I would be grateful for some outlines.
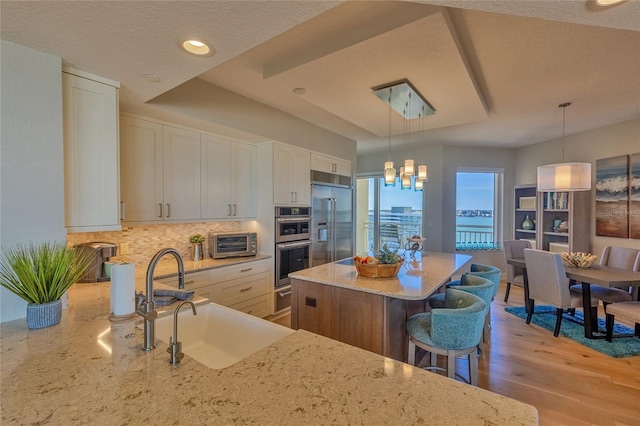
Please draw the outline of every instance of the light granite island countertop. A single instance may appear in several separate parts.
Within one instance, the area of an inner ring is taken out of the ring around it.
[[[161,341],[158,349],[148,352],[141,350],[143,335],[137,327],[138,319],[121,323],[109,322],[109,283],[73,285],[69,295],[69,309],[65,310],[60,325],[38,330],[29,330],[24,319],[0,324],[1,417],[3,425],[26,424],[129,424],[133,425],[198,424],[259,424],[263,425],[310,424],[331,424],[404,425],[420,423],[435,425],[533,425],[537,424],[537,410],[532,406],[413,367],[315,334],[300,330],[225,369],[213,370],[186,356],[180,364],[172,366]]]

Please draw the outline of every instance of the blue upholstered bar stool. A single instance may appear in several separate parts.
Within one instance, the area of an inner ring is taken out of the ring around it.
[[[501,270],[495,266],[480,264],[471,264],[470,271],[465,274],[467,274],[476,276],[491,280],[494,284],[492,299],[493,300],[497,294],[499,289],[501,274]],[[490,320],[491,304],[487,308],[487,314],[485,320],[485,332],[483,332],[483,342],[486,342],[486,333],[491,329],[490,324]],[[458,281],[453,281],[448,285],[458,285]]]
[[[485,336],[486,325],[488,318],[490,305],[493,298],[495,285],[491,280],[475,275],[472,273],[466,273],[462,275],[460,280],[453,281],[447,285],[447,288],[451,288],[471,293],[481,298],[486,303],[485,323],[485,327],[483,330],[483,337],[478,345],[479,353],[482,353],[483,349],[483,343]],[[440,293],[429,298],[428,302],[431,309],[436,309],[444,307],[445,293]]]
[[[432,310],[431,312],[415,314],[407,322],[407,331],[409,336],[408,361],[409,365],[415,365],[415,358],[416,346],[432,354],[430,366],[426,369],[437,369],[435,362],[438,354],[447,356],[447,373],[449,378],[455,378],[455,358],[461,356],[467,356],[469,364],[469,381],[472,385],[477,386],[477,360],[475,356],[471,356],[480,342],[487,308],[485,302],[479,297],[473,294],[455,289],[450,288],[445,291],[444,307]]]

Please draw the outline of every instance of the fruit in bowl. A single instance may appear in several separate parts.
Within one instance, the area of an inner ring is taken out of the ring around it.
[[[377,278],[392,277],[396,275],[404,260],[396,253],[389,249],[386,243],[381,250],[374,256],[368,256],[364,257],[358,256],[354,257],[354,264],[359,275],[372,278]]]

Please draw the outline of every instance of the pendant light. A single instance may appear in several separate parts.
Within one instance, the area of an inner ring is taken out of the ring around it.
[[[411,96],[411,92],[408,92],[407,97],[405,103],[404,118],[405,118],[404,122],[405,138],[407,149],[407,157],[404,162],[404,169],[405,175],[410,177],[414,175],[415,170],[414,168],[415,164],[413,159],[411,159],[411,141],[410,122],[408,118],[410,116]],[[410,185],[410,178],[409,180],[409,187]],[[404,186],[403,184],[403,189],[405,189]]]
[[[422,190],[424,182],[428,181],[427,167],[424,163],[418,166],[416,181],[416,190]],[[423,105],[420,120],[420,139],[422,143],[424,140],[424,125],[423,123],[425,115],[424,107]],[[418,182],[420,182],[420,189],[418,189]],[[424,153],[420,156],[423,157]]]
[[[388,121],[389,125],[388,138],[388,156],[387,160],[384,164],[384,178],[385,186],[395,185],[395,176],[396,170],[391,159],[391,108],[400,114],[404,119],[404,142],[407,153],[407,157],[403,163],[400,174],[400,181],[403,188],[407,186],[407,179],[402,179],[403,176],[408,176],[409,187],[413,176],[417,176],[422,171],[419,179],[426,182],[426,166],[422,166],[416,167],[415,161],[410,158],[411,141],[410,138],[410,120],[416,118],[427,115],[432,115],[436,113],[435,109],[411,84],[408,80],[401,80],[395,82],[372,88],[374,95],[388,104],[389,108],[389,114]],[[420,110],[420,114],[416,113]]]
[[[563,163],[551,164],[537,167],[537,191],[541,192],[550,191],[582,191],[591,189],[591,163],[585,163],[575,162],[565,163],[564,160],[566,109],[572,103],[563,103],[559,105],[563,112],[562,162]]]
[[[389,87],[388,104],[389,105],[388,112],[388,157],[387,162],[384,163],[384,180],[385,186],[395,186],[396,173],[396,169],[394,168],[394,164],[391,160],[391,107],[392,87]]]

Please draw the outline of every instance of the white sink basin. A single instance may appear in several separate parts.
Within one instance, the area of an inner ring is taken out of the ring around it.
[[[187,305],[183,306],[178,316],[178,339],[182,344],[182,351],[188,356],[213,369],[221,369],[227,367],[269,345],[294,332],[294,330],[217,304],[212,303],[205,305],[197,306],[197,315],[193,315],[191,307]],[[155,320],[156,338],[166,343],[158,342],[158,350],[164,350],[168,347],[169,337],[173,335],[173,315],[169,315]]]

